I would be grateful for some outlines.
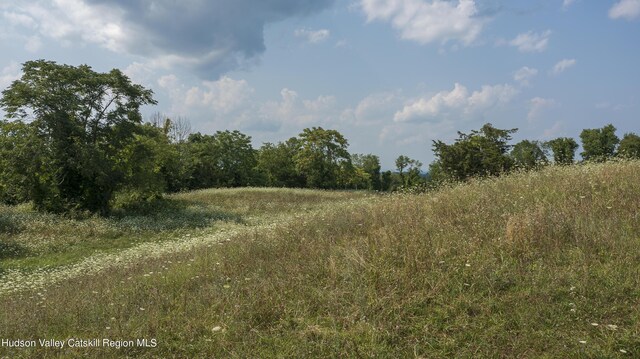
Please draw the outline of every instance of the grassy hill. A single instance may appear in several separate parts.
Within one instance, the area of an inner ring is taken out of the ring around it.
[[[24,208],[3,208],[0,212],[1,243],[6,250],[0,264],[0,338],[27,339],[108,338],[112,340],[157,339],[157,347],[33,349],[0,348],[0,356],[23,357],[353,357],[517,357],[521,358],[608,357],[635,357],[640,355],[640,162],[623,162],[567,167],[550,167],[541,171],[473,182],[422,195],[377,195],[353,192],[260,189],[208,190],[176,195],[156,210],[139,214],[125,213],[110,219],[64,219],[30,212]]]

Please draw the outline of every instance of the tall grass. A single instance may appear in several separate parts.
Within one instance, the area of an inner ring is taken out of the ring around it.
[[[0,272],[11,270],[33,270],[45,267],[49,268],[72,264],[98,253],[108,253],[134,247],[143,243],[178,240],[188,234],[202,236],[229,224],[249,225],[291,211],[303,211],[323,203],[361,197],[362,193],[301,190],[263,189],[218,189],[197,191],[172,195],[140,208],[116,209],[110,217],[91,217],[77,218],[34,212],[28,204],[14,207],[0,206]]]
[[[134,266],[110,269],[97,276],[82,276],[37,293],[28,291],[1,298],[0,331],[1,338],[157,338],[157,348],[30,349],[12,350],[0,348],[13,357],[75,356],[196,357],[516,357],[520,358],[611,357],[640,356],[640,162],[627,162],[569,167],[551,167],[541,171],[473,182],[429,194],[363,197],[327,203],[309,212],[296,210],[275,225],[257,224],[230,234],[227,239],[173,255],[141,260]],[[251,199],[265,194],[258,190],[248,190],[245,211],[252,212]],[[204,193],[183,195],[224,198],[226,194]]]

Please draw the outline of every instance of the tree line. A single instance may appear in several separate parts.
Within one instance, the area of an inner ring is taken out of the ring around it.
[[[43,60],[25,62],[22,76],[1,93],[0,106],[6,114],[0,125],[0,202],[11,204],[31,201],[37,210],[61,213],[80,211],[108,215],[114,206],[150,201],[161,197],[163,193],[214,187],[264,186],[389,191],[401,188],[434,187],[445,181],[461,181],[471,177],[498,175],[518,168],[531,169],[550,164],[549,153],[556,164],[573,164],[578,144],[572,138],[559,138],[544,143],[525,140],[512,146],[508,143],[516,129],[502,130],[488,124],[468,134],[460,133],[455,143],[433,142],[434,161],[426,175],[421,172],[422,162],[402,155],[395,160],[396,171],[381,171],[380,158],[373,154],[352,154],[348,152],[348,140],[336,130],[315,127],[304,129],[299,135],[278,143],[266,143],[256,150],[251,143],[251,137],[238,131],[218,131],[213,134],[192,133],[189,123],[185,118],[171,119],[157,113],[145,122],[140,113],[141,106],[155,104],[152,91],[132,82],[118,69],[99,74],[86,65],[76,67]],[[584,160],[601,161],[617,156],[640,158],[640,136],[626,133],[620,141],[612,124],[600,129],[585,129],[580,136],[584,150],[581,154]]]

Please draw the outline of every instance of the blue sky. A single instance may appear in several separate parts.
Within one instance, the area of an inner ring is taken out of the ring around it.
[[[436,139],[452,141],[458,131],[470,131],[489,121],[500,128],[520,128],[514,139],[545,140],[561,136],[577,137],[582,129],[614,124],[620,137],[626,132],[640,132],[640,0],[474,0],[184,0],[179,2],[167,0],[53,0],[13,1],[0,1],[0,87],[4,88],[20,75],[20,65],[25,61],[42,58],[72,65],[87,64],[100,72],[119,67],[135,81],[153,89],[160,104],[144,109],[146,115],[159,111],[170,116],[187,118],[195,131],[238,130],[252,136],[255,145],[287,139],[312,126],[337,129],[349,139],[351,152],[379,154],[384,168],[393,168],[394,159],[402,153],[425,163],[432,162],[431,142]]]

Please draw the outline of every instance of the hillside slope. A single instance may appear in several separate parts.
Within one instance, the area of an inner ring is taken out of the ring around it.
[[[291,212],[287,220],[264,229],[243,232],[219,244],[199,247],[186,252],[145,259],[126,269],[111,268],[101,273],[68,280],[39,293],[24,292],[0,298],[0,338],[110,338],[114,339],[156,338],[157,348],[0,349],[0,355],[29,357],[51,355],[77,356],[196,357],[520,357],[632,357],[640,355],[640,162],[624,162],[568,167],[550,167],[539,172],[515,174],[500,178],[473,182],[424,195],[373,196],[328,203],[316,212]]]

